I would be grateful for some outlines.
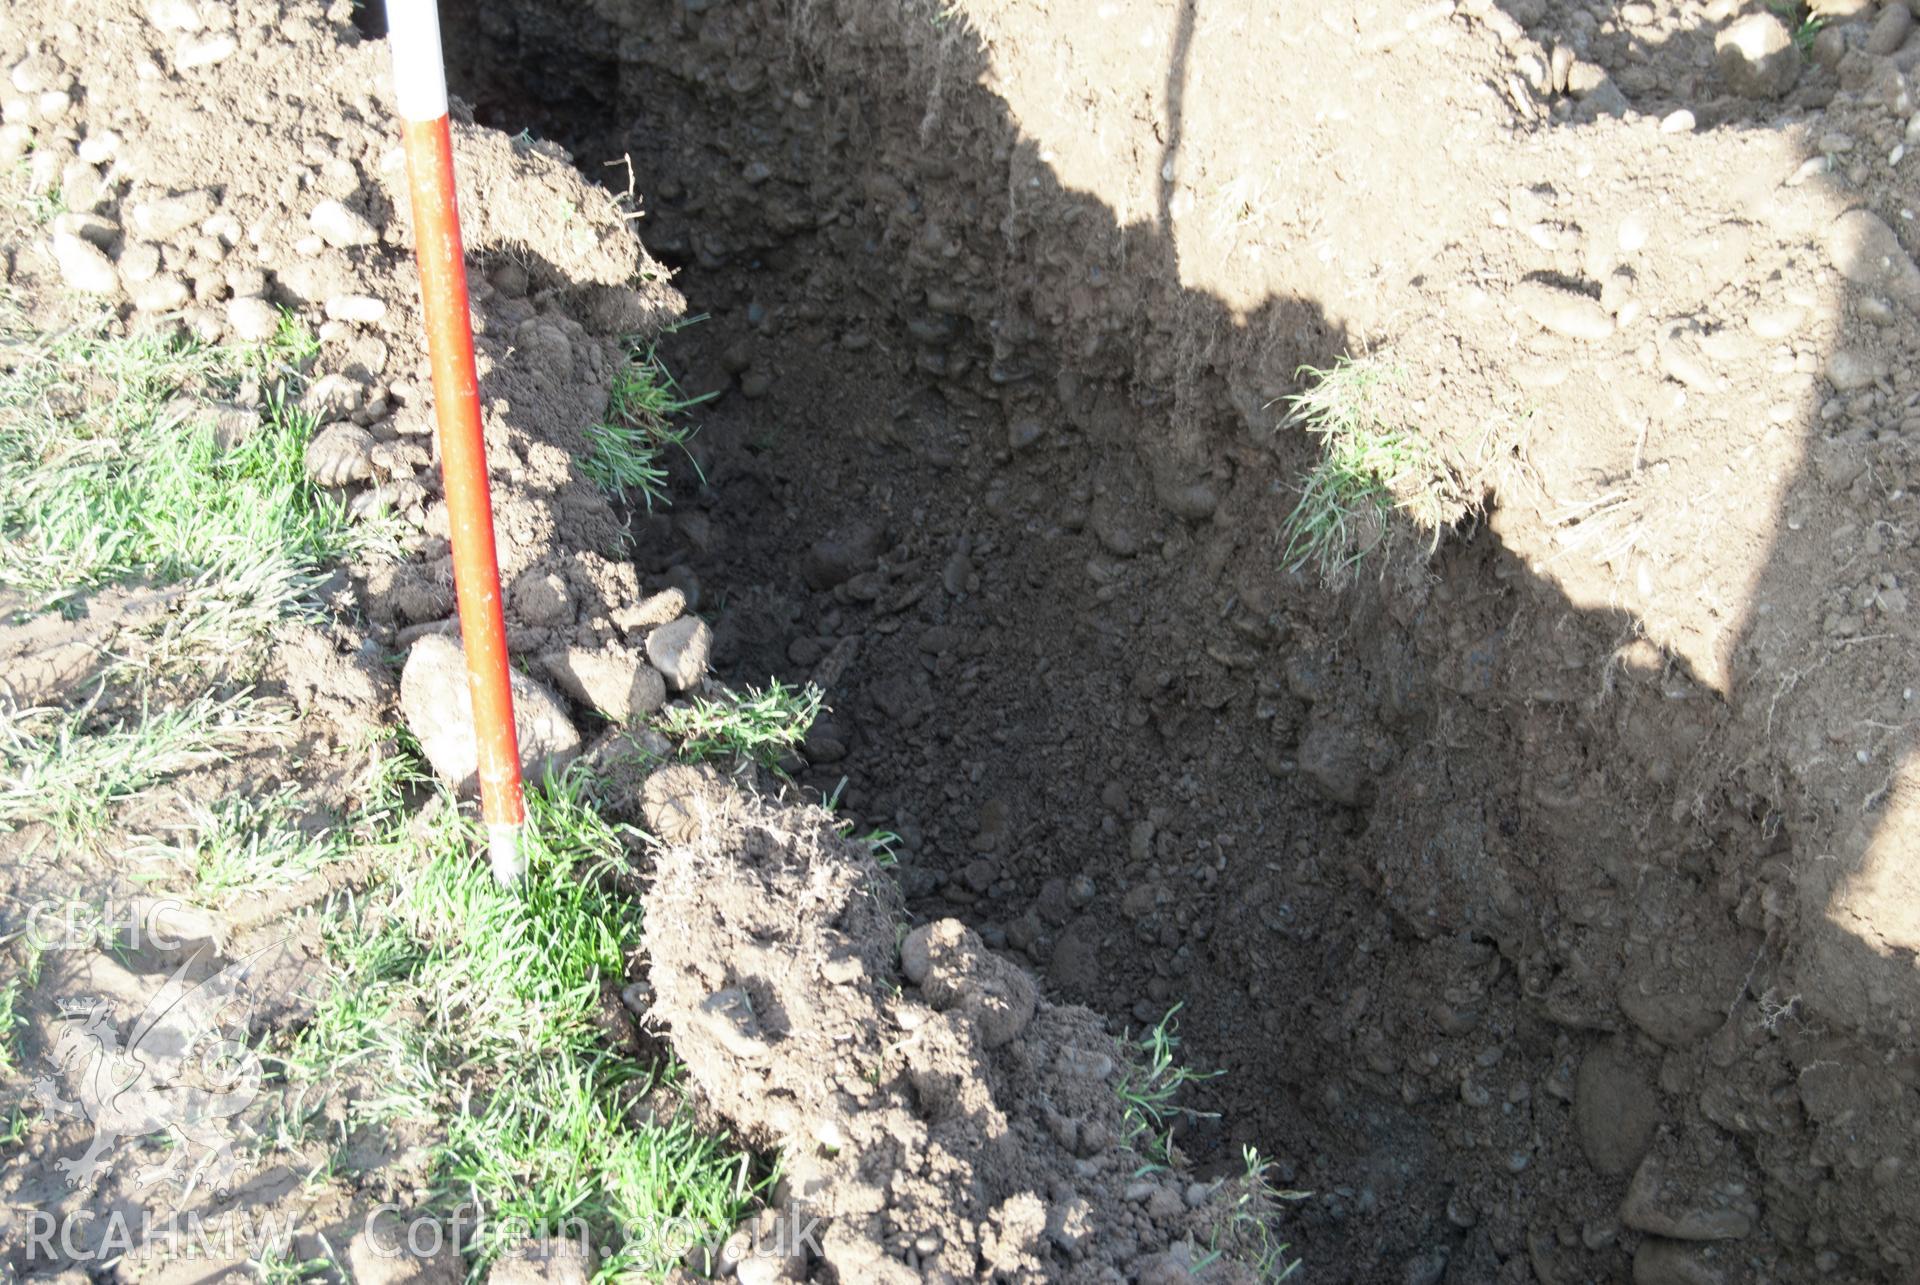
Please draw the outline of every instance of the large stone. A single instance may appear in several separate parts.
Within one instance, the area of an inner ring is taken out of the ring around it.
[[[677,587],[670,587],[651,595],[639,603],[614,610],[610,614],[611,621],[623,631],[631,632],[666,624],[677,618],[686,610],[687,604],[685,593]]]
[[[183,308],[192,298],[191,290],[181,278],[171,273],[162,273],[133,287],[128,292],[136,308],[143,312],[167,312]]]
[[[1649,1155],[1637,1167],[1619,1211],[1621,1222],[1629,1228],[1674,1240],[1704,1241],[1740,1239],[1751,1232],[1757,1212],[1743,1184],[1732,1180],[1716,1181],[1696,1175],[1684,1179],[1668,1174],[1657,1156]]]
[[[191,0],[151,0],[144,8],[148,20],[163,31],[192,33],[201,29],[202,21]],[[356,1266],[356,1278],[360,1274]]]
[[[478,751],[464,657],[458,639],[432,633],[415,642],[403,667],[400,696],[402,718],[419,741],[435,773],[466,794],[477,793]],[[534,680],[514,670],[511,680],[522,773],[533,780],[565,768],[580,752],[581,740],[556,697]]]
[[[238,50],[238,40],[231,32],[218,32],[204,37],[184,39],[176,46],[174,53],[174,66],[181,71],[216,65],[229,57]]]
[[[656,628],[646,638],[647,657],[663,677],[668,688],[676,692],[688,690],[698,685],[707,672],[712,640],[710,628],[699,617],[686,616]]]
[[[1360,806],[1372,800],[1373,788],[1363,747],[1348,729],[1333,723],[1316,721],[1298,746],[1296,757],[1300,774],[1331,801],[1347,806]]]
[[[1527,315],[1544,328],[1557,334],[1587,342],[1603,341],[1614,333],[1616,323],[1597,300],[1589,296],[1538,281],[1526,281],[1515,289],[1516,298]]]
[[[666,700],[663,675],[638,654],[618,647],[599,650],[571,647],[542,655],[539,663],[558,686],[587,706],[618,723],[627,723],[657,711]]]
[[[1716,61],[1723,80],[1733,93],[1749,98],[1764,99],[1778,98],[1792,89],[1801,71],[1801,57],[1794,45],[1792,32],[1785,22],[1768,11],[1748,14],[1724,28],[1715,39]]]
[[[514,614],[524,623],[540,626],[554,626],[572,623],[575,613],[572,595],[565,578],[550,570],[535,568],[522,573],[515,581],[509,595]]]
[[[1017,1038],[1026,1028],[1036,1009],[1037,989],[1032,979],[1016,966],[988,950],[977,935],[956,920],[946,919],[920,926],[901,940],[901,970],[910,982],[921,988],[922,998],[937,1010],[957,1010],[973,1019],[982,1047],[997,1048]]]
[[[145,239],[156,242],[166,242],[194,228],[215,213],[219,205],[210,191],[200,189],[137,204],[132,208],[131,216],[133,228]]]
[[[1609,1176],[1623,1176],[1634,1169],[1650,1149],[1660,1120],[1659,1101],[1653,1086],[1630,1056],[1614,1045],[1601,1045],[1583,1058],[1575,1081],[1574,1120],[1582,1148],[1596,1171]]]
[[[340,248],[371,244],[378,240],[378,232],[366,218],[336,200],[326,200],[318,204],[309,216],[310,227],[329,245]]]
[[[328,297],[323,308],[329,320],[357,324],[375,324],[384,319],[387,312],[387,304],[377,297],[362,294],[341,294]]]
[[[1843,393],[1855,392],[1869,387],[1887,372],[1886,363],[1875,355],[1855,349],[1841,348],[1830,353],[1827,359],[1827,378],[1836,391]]]
[[[1642,1241],[1633,1258],[1633,1285],[1725,1285],[1728,1280],[1727,1265],[1718,1252],[1710,1246],[1693,1245],[1649,1236]]]
[[[1899,50],[1906,41],[1913,25],[1913,15],[1907,4],[1895,0],[1885,5],[1873,25],[1865,44],[1866,52],[1876,56],[1888,56]]]
[[[244,342],[259,343],[273,338],[280,326],[280,313],[264,299],[256,297],[241,297],[230,300],[226,306],[227,323],[237,338]]]
[[[52,237],[52,254],[64,283],[72,289],[90,294],[109,295],[119,292],[120,282],[114,264],[98,247],[74,234],[61,232]]]
[[[322,427],[309,442],[305,454],[305,465],[308,478],[319,487],[338,488],[370,477],[372,468],[371,457],[376,441],[367,430],[347,421],[339,421]]]
[[[1836,269],[1853,284],[1895,297],[1910,309],[1920,311],[1920,270],[1904,249],[1892,228],[1876,215],[1865,209],[1853,209],[1837,218],[1827,232],[1827,247],[1829,256]]]

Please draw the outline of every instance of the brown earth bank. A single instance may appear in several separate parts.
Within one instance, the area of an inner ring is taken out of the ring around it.
[[[485,121],[563,140],[585,170],[643,194],[641,234],[705,320],[665,347],[704,408],[705,486],[648,523],[640,570],[699,585],[724,671],[800,678],[851,652],[799,778],[907,841],[900,877],[917,914],[958,914],[1069,998],[1138,1028],[1176,1003],[1195,1064],[1220,1069],[1179,1142],[1205,1165],[1257,1142],[1312,1199],[1297,1228],[1315,1276],[1351,1280],[1908,1279],[1916,1251],[1915,1078],[1910,740],[1914,275],[1906,254],[1912,17],[1902,8],[1832,14],[1806,57],[1765,52],[1786,25],[1737,6],[1339,5],[1288,14],[1229,4],[602,4],[486,6],[451,30],[457,86]],[[1336,593],[1286,569],[1276,537],[1313,444],[1280,424],[1296,367],[1377,350],[1406,370],[1403,417],[1443,450],[1449,480],[1484,511]]]
[[[1183,1059],[1223,1075],[1192,1087],[1177,1145],[1205,1176],[1229,1176],[1254,1144],[1308,1200],[1282,1208],[1311,1280],[1912,1280],[1920,1242],[1917,1160],[1911,713],[1915,304],[1907,138],[1916,47],[1905,10],[1831,12],[1803,58],[1764,11],[1727,5],[1331,5],[1291,14],[1217,3],[617,3],[447,7],[454,85],[486,128],[457,125],[512,641],[567,732],[636,693],[657,631],[685,610],[711,622],[713,667],[730,681],[819,680],[831,706],[789,768],[859,826],[897,830],[908,924],[964,919],[903,974],[941,1021],[900,1000],[888,952],[822,819],[731,796],[686,833],[651,895],[657,923],[694,924],[684,898],[711,887],[711,918],[652,963],[662,1011],[695,1074],[756,1142],[826,1117],[880,1169],[836,1190],[850,1215],[1004,1187],[964,1166],[883,1184],[886,1158],[964,1154],[961,1138],[1068,1120],[1015,1158],[1047,1157],[1046,1206],[944,1211],[928,1248],[874,1219],[817,1270],[873,1280],[887,1263],[1017,1276],[1186,1270],[1160,1251],[1213,1197],[1169,1180],[1108,1192],[1124,1147],[1083,1152],[1107,1111],[1061,1070],[1103,1054],[1077,1003],[1136,1033],[1178,1004]],[[302,715],[307,773],[401,703],[400,654],[455,625],[405,226],[375,16],[344,5],[153,5],[87,1],[6,18],[7,151],[67,193],[66,223],[7,248],[8,286],[57,326],[91,290],[125,323],[244,338],[265,302],[330,320],[309,397],[327,427],[318,473],[410,522],[406,560],[346,569],[321,595],[334,614],[274,648],[272,675]],[[1399,369],[1397,415],[1433,445],[1458,519],[1433,547],[1395,521],[1357,578],[1333,588],[1288,567],[1279,533],[1315,443],[1283,419],[1297,370],[1347,353]],[[683,310],[707,315],[661,347],[691,393],[715,393],[672,508],[618,512],[577,468],[627,337],[655,335]],[[742,1096],[740,1066],[795,1073],[790,1035],[844,1028],[859,1052],[900,1016],[939,1037],[849,1126],[813,1082]],[[748,948],[772,934],[820,969],[873,983],[794,996]],[[1010,960],[1044,979],[1030,1038],[973,1048],[1020,986]],[[5,1180],[10,1204],[64,1200],[41,1143]],[[853,944],[766,910],[816,894]],[[72,872],[24,859],[7,890],[20,897]],[[748,1031],[732,992],[786,1018]],[[1091,1243],[1052,1215],[1097,1207]]]

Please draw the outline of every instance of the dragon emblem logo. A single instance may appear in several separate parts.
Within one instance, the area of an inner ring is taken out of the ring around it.
[[[90,1189],[122,1140],[167,1132],[175,1142],[165,1163],[142,1170],[136,1178],[142,1188],[162,1181],[179,1182],[183,1199],[205,1181],[224,1197],[230,1190],[243,1162],[235,1153],[234,1118],[258,1098],[262,1080],[261,1062],[245,1040],[256,996],[250,982],[269,946],[198,982],[187,978],[199,955],[180,965],[128,1027],[124,1046],[111,1007],[100,998],[62,1005],[61,1031],[46,1059],[52,1069],[34,1080],[30,1095],[47,1116],[84,1119],[95,1131],[84,1153],[56,1161],[69,1187]],[[73,1097],[62,1096],[62,1081]]]

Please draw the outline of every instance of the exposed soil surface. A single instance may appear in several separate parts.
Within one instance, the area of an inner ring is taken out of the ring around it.
[[[561,757],[591,746],[612,702],[630,716],[655,633],[685,612],[709,621],[719,677],[820,682],[831,706],[791,767],[859,827],[898,831],[905,926],[949,953],[901,969],[931,1010],[888,996],[893,895],[820,818],[733,793],[684,831],[648,901],[655,922],[689,926],[652,964],[661,1017],[718,1109],[757,1143],[831,1123],[821,1149],[878,1169],[817,1175],[844,1227],[819,1272],[1174,1273],[1171,1239],[1208,1224],[1206,1188],[1184,1213],[1173,1180],[1113,1195],[1112,1104],[1061,1078],[1100,1037],[1151,1025],[1178,1003],[1185,1060],[1225,1074],[1192,1087],[1177,1146],[1203,1177],[1234,1175],[1249,1144],[1310,1195],[1283,1224],[1316,1281],[1913,1280],[1920,1250],[1916,797],[1911,768],[1916,314],[1909,76],[1920,55],[1905,8],[1832,17],[1804,58],[1756,6],[1331,5],[1293,16],[1219,3],[596,2],[448,11],[453,83],[481,124],[457,127],[513,647],[550,703]],[[13,91],[71,95],[30,131],[79,220],[9,246],[10,288],[54,323],[77,315],[94,245],[113,272],[98,290],[125,321],[237,336],[261,298],[333,319],[310,394],[332,432],[319,471],[411,522],[407,559],[342,573],[327,627],[288,631],[269,668],[301,720],[306,772],[400,705],[399,654],[456,626],[382,51],[343,4],[247,6],[184,32],[131,5],[88,0],[0,26]],[[1432,546],[1397,526],[1344,586],[1287,570],[1278,534],[1315,444],[1282,420],[1298,367],[1370,352],[1403,372],[1399,410],[1470,510]],[[618,511],[577,468],[626,336],[650,337],[686,311],[660,350],[691,393],[714,393],[671,509]],[[100,595],[66,633],[27,622],[0,639],[10,681],[40,700],[146,617],[141,597]],[[766,906],[817,895],[823,915],[776,925],[821,984],[794,994],[748,957]],[[934,1036],[860,1116],[861,1060],[905,1013]],[[1030,1127],[1044,1102],[1079,1132],[933,1171],[910,1161]],[[1041,978],[1030,1034],[996,1038],[1013,962]],[[56,1198],[46,1137],[6,1181],[16,1207]],[[78,877],[24,845],[14,897]],[[1733,63],[1716,46],[1780,38],[1787,55]],[[809,1039],[844,1028],[852,1077]],[[942,1110],[940,1084],[971,1086],[973,1114]],[[1086,1206],[1091,1240],[1054,1220]]]

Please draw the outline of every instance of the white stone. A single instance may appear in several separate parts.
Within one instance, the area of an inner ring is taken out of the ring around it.
[[[78,144],[78,154],[81,159],[91,164],[103,164],[112,159],[117,152],[121,142],[120,135],[110,130],[90,134]]]
[[[402,671],[400,701],[402,718],[417,739],[435,772],[468,796],[478,792],[478,752],[471,699],[463,653],[457,638],[431,633],[414,643]],[[580,737],[552,692],[517,670],[510,675],[523,775],[536,781],[550,771],[558,773],[580,753]]]
[[[699,617],[686,616],[655,629],[648,634],[646,644],[648,658],[660,672],[671,690],[684,691],[697,686],[707,671],[712,639],[710,628]]]
[[[264,299],[256,297],[244,297],[230,300],[226,307],[227,322],[237,338],[244,342],[255,343],[264,342],[272,338],[278,329],[280,319],[278,311]]]
[[[349,209],[338,200],[326,200],[317,205],[309,216],[310,227],[328,244],[340,248],[371,244],[378,240],[377,232],[365,217]]]
[[[144,9],[149,22],[161,30],[192,33],[201,29],[202,22],[198,12],[190,0],[150,0]]]
[[[359,324],[371,324],[379,322],[386,316],[387,308],[385,302],[375,297],[366,295],[337,295],[329,298],[325,304],[325,314],[331,320]]]
[[[237,49],[237,41],[231,33],[222,33],[208,37],[183,40],[176,49],[174,59],[176,67],[183,70],[190,70],[217,64],[233,54]]]
[[[77,235],[61,232],[52,237],[52,253],[63,280],[70,288],[89,294],[110,295],[118,293],[120,286],[118,275],[112,262],[102,250]]]

